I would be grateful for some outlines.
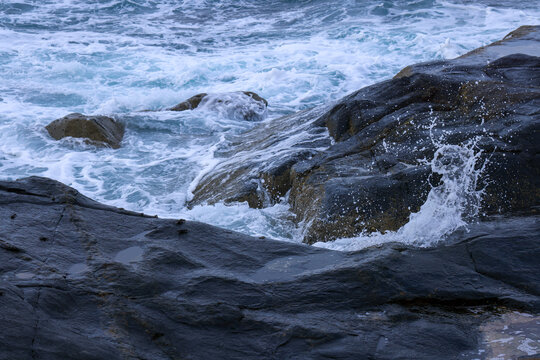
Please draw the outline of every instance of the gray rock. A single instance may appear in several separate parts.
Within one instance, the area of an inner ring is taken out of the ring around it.
[[[125,126],[121,123],[109,117],[103,116],[88,116],[78,113],[72,113],[62,118],[55,120],[45,127],[52,138],[58,140],[66,137],[85,138],[86,142],[98,146],[103,146],[110,147],[115,149],[119,148],[124,134]]]
[[[32,177],[13,182],[0,181],[0,359],[320,359],[436,359],[476,358],[483,345],[483,324],[498,318],[498,314],[517,310],[537,316],[540,310],[540,249],[538,216],[501,218],[472,226],[468,232],[457,233],[449,242],[436,248],[420,249],[392,243],[354,253],[344,253],[297,244],[258,239],[196,222],[160,219],[102,205],[87,198],[65,185],[45,178]],[[526,335],[532,338],[537,330],[532,327]]]
[[[307,225],[304,242],[312,242],[352,236],[361,232],[396,230],[407,222],[411,213],[419,210],[432,186],[437,185],[440,177],[418,159],[432,159],[439,146],[436,142],[458,145],[477,139],[477,151],[483,152],[478,164],[487,163],[479,188],[485,187],[481,212],[487,214],[528,211],[540,202],[540,162],[538,158],[540,142],[540,59],[537,55],[540,43],[540,26],[519,28],[503,40],[453,60],[424,63],[407,67],[392,79],[362,89],[347,96],[329,108],[319,108],[270,121],[240,136],[237,144],[233,143],[222,162],[197,185],[191,204],[223,202],[246,199],[251,206],[263,207],[271,205],[286,195],[298,222]]]

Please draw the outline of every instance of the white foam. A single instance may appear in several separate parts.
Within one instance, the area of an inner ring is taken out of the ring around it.
[[[242,92],[231,92],[229,93],[222,93],[218,94],[214,93],[207,94],[202,100],[196,110],[197,111],[205,111],[216,112],[219,117],[234,120],[240,120],[255,121],[264,119],[267,114],[266,104],[262,101],[257,101],[250,96]],[[211,113],[208,117],[212,117]]]
[[[517,348],[519,350],[525,353],[530,356],[530,355],[534,355],[538,354],[538,350],[540,349],[540,343],[539,341],[526,338],[521,343]]]
[[[439,142],[434,142],[438,147],[430,163],[432,172],[441,175],[441,184],[433,187],[430,191],[425,202],[417,213],[411,213],[408,222],[397,231],[366,233],[350,238],[344,238],[325,243],[319,242],[313,245],[336,250],[349,251],[359,250],[371,246],[389,242],[397,242],[425,247],[430,246],[443,240],[446,236],[463,227],[479,213],[483,191],[476,186],[486,164],[479,163],[482,152],[476,149],[477,138],[464,144],[457,145],[443,144]]]
[[[279,203],[263,209],[253,209],[249,207],[247,203],[239,203],[226,205],[219,203],[214,205],[210,205],[196,206],[189,210],[185,210],[176,216],[179,217],[199,221],[255,236],[263,236],[279,240],[297,242],[300,234],[294,224],[292,215],[289,211],[289,205],[285,203]]]
[[[254,91],[269,101],[268,118],[332,102],[361,87],[389,78],[404,66],[415,62],[456,56],[500,38],[519,25],[538,22],[540,8],[519,2],[507,7],[437,0],[427,5],[396,2],[380,15],[372,13],[386,4],[335,3],[331,8],[320,1],[275,3],[228,0],[217,3],[202,0],[129,2],[112,0],[96,4],[78,0],[33,2],[27,11],[0,15],[0,178],[12,179],[30,175],[44,175],[63,182],[99,201],[133,210],[172,216],[182,213],[198,181],[219,163],[213,154],[224,140],[253,126],[203,109],[189,114],[135,113],[144,109],[156,110],[170,107],[198,93],[221,93],[239,91]],[[43,128],[50,121],[75,111],[90,114],[114,115],[127,123],[126,135],[120,150],[99,149],[71,139],[54,142]],[[255,234],[272,234],[277,222],[262,210],[249,210],[242,204],[237,208],[209,208],[208,212],[225,219],[221,212],[246,212],[246,222],[259,211],[256,231],[247,224],[230,227]],[[271,152],[244,153],[246,159],[254,155],[263,162],[286,154],[288,148],[310,137],[301,129],[284,130],[282,142]],[[5,0],[1,6],[8,6],[21,1]]]

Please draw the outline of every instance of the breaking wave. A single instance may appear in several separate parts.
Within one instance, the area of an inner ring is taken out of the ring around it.
[[[315,246],[344,251],[355,251],[366,247],[389,242],[397,242],[424,247],[433,245],[458,229],[465,227],[468,223],[476,218],[480,211],[483,189],[478,189],[478,182],[488,161],[482,158],[482,151],[476,147],[479,137],[460,145],[444,144],[432,139],[437,148],[432,159],[429,163],[433,174],[438,174],[441,178],[439,184],[431,188],[424,203],[418,212],[410,214],[409,221],[396,231],[365,233],[355,237],[338,239],[331,242],[319,242],[314,244]]]

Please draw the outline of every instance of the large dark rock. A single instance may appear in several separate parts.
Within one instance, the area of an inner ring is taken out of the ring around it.
[[[263,119],[266,114],[266,109],[268,105],[267,101],[254,92],[244,91],[210,94],[203,93],[198,94],[176,105],[168,110],[173,111],[184,111],[199,108],[215,111],[228,118],[253,121]]]
[[[296,244],[254,238],[196,222],[159,219],[102,205],[83,196],[73,189],[49,179],[34,177],[0,184],[0,359],[386,359],[468,359],[501,354],[488,352],[495,343],[486,342],[486,332],[503,334],[508,325],[503,314],[527,313],[531,325],[519,329],[524,337],[537,341],[540,306],[540,249],[538,217],[504,218],[472,226],[469,232],[456,233],[451,241],[436,248],[422,249],[390,244],[353,253],[343,253]],[[512,358],[527,354],[514,347],[505,357]]]
[[[62,118],[55,120],[46,126],[47,131],[54,139],[58,140],[67,137],[84,138],[89,143],[98,146],[107,146],[115,149],[119,148],[124,134],[125,126],[121,123],[109,117],[103,116],[88,116],[78,113],[72,113]]]
[[[424,63],[407,67],[392,79],[362,89],[349,95],[330,108],[320,108],[267,122],[243,135],[224,152],[224,159],[214,170],[202,178],[195,191],[191,204],[239,201],[248,201],[250,206],[261,207],[270,205],[286,196],[297,221],[306,227],[305,239],[308,243],[352,236],[361,232],[396,230],[408,221],[411,212],[416,212],[425,201],[432,186],[437,186],[440,178],[424,160],[431,161],[442,144],[461,145],[476,142],[475,151],[482,154],[477,161],[477,166],[487,164],[477,187],[485,190],[480,213],[488,214],[528,211],[540,203],[540,132],[540,26],[521,27],[502,40],[453,60]]]

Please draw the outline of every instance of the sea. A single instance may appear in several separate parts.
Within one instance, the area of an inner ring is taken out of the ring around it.
[[[13,180],[28,176],[45,176],[69,185],[91,198],[106,204],[161,217],[196,220],[251,235],[297,242],[302,240],[303,226],[295,223],[286,200],[265,209],[251,209],[246,203],[187,206],[202,175],[210,172],[220,160],[216,152],[229,137],[240,134],[266,121],[302,110],[329,105],[355,90],[390,78],[406,65],[438,59],[450,59],[499,39],[521,25],[539,23],[540,1],[453,0],[377,1],[355,0],[332,1],[312,0],[187,0],[183,1],[123,0],[0,0],[0,180]],[[474,186],[482,173],[474,143],[458,146],[439,143],[437,157],[450,156],[462,159],[463,169],[445,169],[436,158],[430,160],[433,171],[442,175],[443,185],[433,188],[419,213],[411,214],[410,222],[397,232],[368,234],[318,245],[339,250],[353,250],[388,241],[397,241],[426,246],[473,221],[464,209],[478,209],[482,193]],[[127,124],[121,149],[99,148],[71,138],[54,141],[44,128],[52,121],[73,112],[111,116]],[[269,105],[263,119],[249,121],[205,108],[181,112],[166,111],[172,106],[198,93],[222,94],[238,91],[252,91],[266,99]]]

